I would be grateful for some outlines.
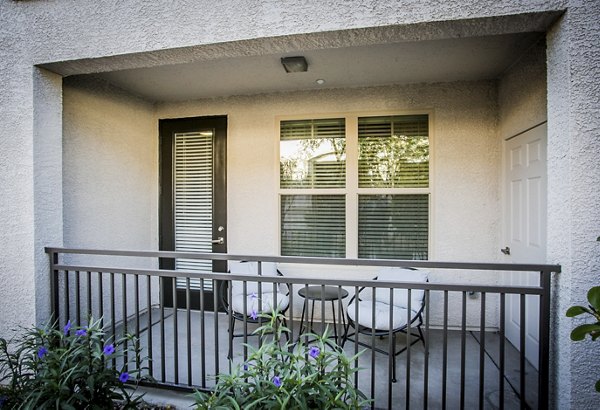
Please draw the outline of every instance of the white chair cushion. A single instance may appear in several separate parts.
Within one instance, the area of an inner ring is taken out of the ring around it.
[[[229,261],[229,272],[238,275],[243,275],[254,276],[258,275],[258,262],[247,262]],[[277,266],[274,262],[261,262],[261,276],[278,276]],[[258,294],[259,289],[258,282],[254,281],[246,281],[246,292],[249,296],[254,293]],[[232,281],[232,294],[237,295],[244,294],[243,281]],[[262,282],[262,289],[263,293],[273,291],[272,283],[266,282]],[[283,287],[279,286],[279,292],[287,293]]]
[[[250,316],[253,311],[257,313],[269,313],[273,312],[275,304],[274,297],[276,295],[277,306],[279,311],[285,310],[289,304],[289,300],[288,296],[282,293],[278,292],[275,294],[272,292],[267,292],[263,290],[263,292],[261,296],[255,293],[248,293],[246,296],[246,312],[244,312],[244,293],[233,293],[231,306],[233,311]],[[270,287],[272,290],[272,285],[265,284],[264,288]]]
[[[379,302],[375,302],[375,322],[374,327],[372,314],[373,308],[373,304],[372,300],[363,300],[358,302],[359,315],[357,321],[355,315],[355,305],[356,301],[352,303],[348,306],[347,314],[352,321],[368,328],[385,331],[390,330],[390,304]],[[391,307],[393,311],[392,324],[392,330],[405,327],[407,323],[407,309],[396,306]],[[418,312],[411,309],[411,321],[416,317]]]
[[[382,281],[399,282],[406,282],[425,283],[428,278],[428,272],[421,270],[412,270],[404,268],[386,267],[380,270],[377,279]],[[406,309],[408,306],[408,289],[394,289],[393,294],[393,304],[397,307]],[[423,302],[424,294],[424,290],[420,289],[411,289],[411,310],[419,311]],[[391,300],[389,288],[385,289],[379,288],[375,292],[375,301],[390,305]],[[371,301],[373,297],[373,292],[368,288],[360,294],[360,299],[367,301]]]

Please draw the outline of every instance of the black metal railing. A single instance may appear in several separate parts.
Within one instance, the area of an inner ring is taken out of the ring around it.
[[[245,360],[248,354],[246,343],[262,343],[250,337],[255,328],[246,298],[235,322],[236,312],[232,306],[231,286],[220,286],[233,281],[241,282],[245,293],[249,283],[258,283],[258,294],[272,289],[275,299],[280,285],[288,288],[285,318],[293,339],[299,338],[305,327],[299,321],[320,306],[314,328],[322,330],[337,315],[337,340],[350,355],[363,349],[359,344],[369,346],[355,363],[361,370],[354,375],[354,383],[374,400],[373,406],[379,408],[420,407],[463,408],[495,406],[502,408],[547,408],[548,404],[551,274],[560,272],[560,266],[446,262],[285,257],[146,251],[124,251],[45,248],[50,258],[51,280],[51,308],[54,319],[63,326],[69,319],[82,326],[91,317],[102,317],[105,329],[113,336],[129,333],[136,335],[147,359],[143,364],[154,385],[175,388],[211,389],[216,375],[231,371],[232,366]],[[313,265],[368,272],[364,278],[353,279],[341,277],[317,278],[299,274],[278,276],[242,275],[220,272],[195,272],[157,269],[160,260],[179,258],[213,261],[254,261],[259,263],[273,262],[283,266],[309,267]],[[354,316],[347,309],[349,304],[357,300],[365,289],[373,295],[369,300],[371,323],[377,323],[375,303],[379,297],[391,305],[399,289],[405,290],[408,302],[402,338],[397,336],[393,324],[399,312],[390,309],[386,330],[360,326],[359,303],[353,303]],[[444,277],[444,281],[415,282],[373,279],[371,274],[381,267],[408,267],[428,270]],[[520,328],[516,347],[506,340],[507,298],[512,298],[519,313]],[[537,368],[526,359],[526,323],[530,320],[539,321]],[[500,272],[537,273],[540,281],[532,286],[501,285]],[[419,322],[413,320],[411,304],[416,291],[423,294],[424,305]],[[460,281],[452,272],[474,272],[476,280]],[[528,303],[540,303],[533,319],[526,315]],[[232,324],[241,327],[241,339],[233,338]],[[491,284],[476,278],[484,275]],[[313,298],[306,297],[312,286]]]

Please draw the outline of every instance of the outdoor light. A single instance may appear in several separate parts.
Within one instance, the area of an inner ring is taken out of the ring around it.
[[[304,56],[296,56],[294,57],[282,57],[281,62],[284,68],[287,73],[298,72],[306,72],[308,69],[308,64]]]
[[[316,82],[316,84],[321,85],[325,84],[326,81],[323,79],[318,79],[314,82]]]

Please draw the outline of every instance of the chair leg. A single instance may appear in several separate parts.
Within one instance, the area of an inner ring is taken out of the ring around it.
[[[335,313],[335,305],[334,301],[331,301],[332,308],[333,322],[334,338],[335,342],[339,345],[340,344],[340,340],[338,337],[337,327],[337,323]]]
[[[421,328],[421,325],[417,326],[418,331],[420,335],[421,340],[423,344],[424,347],[425,345],[425,340],[424,335]]]
[[[339,346],[342,348],[344,347],[345,343],[348,339],[348,335],[350,324],[350,320],[348,317],[348,321],[344,326],[344,332],[341,345]]]

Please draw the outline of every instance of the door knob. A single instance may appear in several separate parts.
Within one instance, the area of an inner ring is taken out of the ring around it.
[[[213,244],[217,244],[221,245],[224,244],[224,237],[219,237],[216,239],[214,239],[210,242]]]
[[[504,249],[501,249],[501,252],[505,255],[510,255],[511,251],[510,253],[510,249],[507,245]]]

